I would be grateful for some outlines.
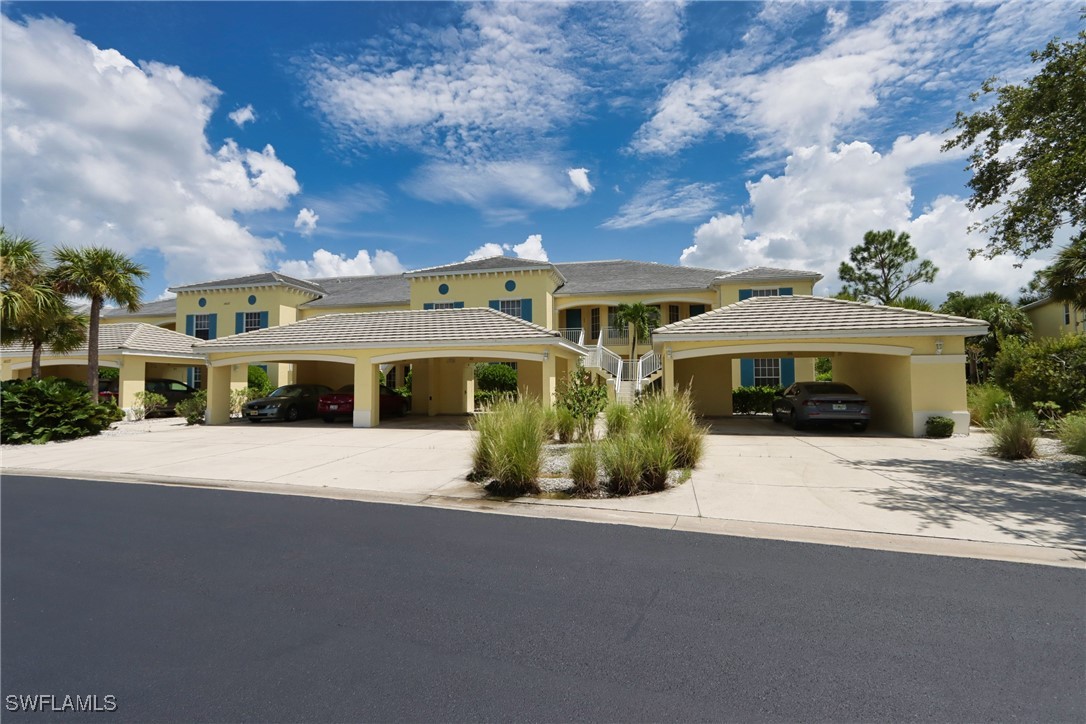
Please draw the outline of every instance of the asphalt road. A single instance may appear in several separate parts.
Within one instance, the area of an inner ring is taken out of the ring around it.
[[[482,720],[563,721],[823,720],[1086,721],[1086,575],[1081,570],[902,554],[604,525],[260,494],[5,476],[1,488],[2,695],[52,694],[59,708],[65,695],[115,696],[114,713],[1,714],[5,721],[447,721]]]

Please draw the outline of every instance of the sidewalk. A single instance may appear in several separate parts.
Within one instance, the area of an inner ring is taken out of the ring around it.
[[[1086,479],[1061,462],[1007,463],[980,454],[985,435],[936,441],[823,432],[798,433],[745,421],[717,424],[709,437],[705,462],[686,483],[664,493],[619,499],[589,500],[523,498],[510,502],[486,499],[480,487],[465,480],[472,440],[462,418],[407,418],[368,431],[317,422],[254,425],[240,422],[220,427],[187,426],[175,418],[123,424],[101,436],[68,442],[0,448],[3,474],[32,474],[136,482],[150,482],[436,506],[490,512],[617,523],[923,553],[1045,563],[1086,568]]]

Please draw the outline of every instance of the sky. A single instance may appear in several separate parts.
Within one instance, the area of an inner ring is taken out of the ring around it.
[[[968,229],[985,214],[969,212],[965,153],[940,151],[956,113],[980,108],[969,97],[988,76],[1019,83],[1035,72],[1028,54],[1055,36],[1071,38],[1083,23],[1074,2],[761,3],[382,3],[378,2],[2,3],[0,219],[8,232],[38,238],[45,246],[98,244],[124,251],[149,269],[144,299],[163,298],[169,286],[271,270],[299,277],[386,274],[496,254],[562,261],[623,258],[733,270],[759,265],[816,270],[826,275],[815,293],[836,293],[838,265],[871,228],[908,232],[921,255],[941,268],[935,283],[913,290],[938,305],[949,291],[1015,293],[1047,259],[968,258],[985,239]]]

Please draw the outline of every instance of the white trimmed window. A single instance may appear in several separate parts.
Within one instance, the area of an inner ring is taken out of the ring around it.
[[[780,385],[780,358],[756,358],[753,360],[754,366],[754,386],[776,386]]]
[[[779,296],[779,289],[773,288],[775,289],[751,289],[751,297],[772,297]]]
[[[590,325],[591,339],[598,339],[601,331],[601,319],[600,308],[594,306],[590,311]]]
[[[456,302],[436,302],[432,304],[432,309],[438,310],[451,309],[456,309]]]
[[[199,389],[202,385],[203,367],[192,367],[192,387]],[[200,316],[206,316],[205,314]]]
[[[668,322],[669,324],[674,323],[680,321],[680,309],[679,305],[669,305],[669,313]]]
[[[499,311],[514,317],[521,318],[522,316],[522,300],[518,299],[513,299],[511,300],[501,300],[499,303]]]
[[[203,340],[208,340],[210,332],[209,315],[207,314],[197,314],[193,316],[193,336]]]
[[[244,333],[261,329],[261,312],[245,312],[244,323]]]
[[[1064,324],[1067,325],[1071,325],[1071,312],[1070,305],[1065,303],[1063,306]]]

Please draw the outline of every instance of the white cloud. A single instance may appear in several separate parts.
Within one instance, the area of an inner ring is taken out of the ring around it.
[[[479,209],[489,216],[492,212],[509,214],[504,220],[524,218],[518,209],[526,206],[561,209],[569,208],[578,202],[579,191],[573,184],[569,175],[547,159],[500,161],[467,164],[444,162],[432,162],[425,165],[410,179],[404,183],[404,188],[411,194],[428,201],[462,203]]]
[[[246,124],[256,120],[256,115],[254,111],[253,106],[251,104],[238,108],[227,116],[241,129]]]
[[[469,261],[502,255],[507,251],[512,251],[517,258],[544,261],[549,261],[548,255],[542,244],[542,235],[538,234],[528,235],[523,243],[512,245],[507,243],[501,244],[490,242],[484,244],[474,250],[466,257],[464,261]]]
[[[354,257],[350,258],[343,254],[337,254],[321,248],[316,251],[310,260],[286,260],[279,265],[279,272],[298,278],[319,278],[341,276],[362,276],[398,274],[406,270],[393,252],[382,250],[376,250],[372,257],[366,249],[360,249]]]
[[[583,168],[571,168],[566,170],[570,181],[577,189],[585,194],[590,194],[595,190],[588,178],[589,169]]]
[[[635,193],[634,197],[620,208],[618,214],[606,220],[599,226],[610,229],[624,229],[666,222],[689,221],[702,218],[713,210],[717,202],[717,188],[715,184],[705,183],[680,184],[672,181],[656,180],[645,184]]]
[[[302,235],[309,236],[315,231],[320,216],[309,208],[302,208],[298,213],[294,223],[294,228],[298,230]]]
[[[747,213],[717,214],[694,230],[694,243],[681,253],[681,264],[733,270],[755,265],[819,270],[826,276],[817,293],[834,293],[841,287],[835,270],[868,230],[892,229],[909,233],[922,258],[929,258],[941,269],[935,284],[918,286],[913,292],[939,303],[949,290],[996,290],[1011,296],[1043,262],[1031,260],[1018,270],[1013,259],[969,260],[967,249],[980,243],[966,231],[976,217],[959,197],[941,196],[915,214],[910,172],[935,163],[957,163],[958,157],[942,158],[937,149],[941,138],[926,134],[916,137],[899,137],[888,153],[880,154],[867,143],[855,142],[830,149],[819,146],[802,148],[788,158],[784,171],[776,176],[768,175],[747,184],[749,200]]]
[[[3,45],[3,174],[0,189],[6,227],[51,243],[105,244],[128,254],[154,249],[165,257],[167,278],[172,284],[205,278],[209,268],[224,276],[267,269],[269,257],[282,249],[279,240],[255,235],[235,217],[240,213],[284,208],[299,189],[293,169],[279,159],[270,145],[259,151],[242,148],[231,140],[213,152],[205,131],[221,92],[208,81],[187,75],[179,68],[154,62],[135,64],[114,50],[100,49],[76,35],[71,25],[52,19],[11,20],[1,17]]]
[[[813,144],[829,145],[861,121],[884,123],[891,114],[899,119],[936,114],[940,124],[985,77],[1013,75],[1027,65],[1028,52],[1070,24],[1077,11],[1070,3],[1040,2],[963,5],[944,3],[888,3],[870,23],[845,25],[849,19],[834,8],[826,10],[829,43],[804,54],[793,52],[788,24],[805,23],[808,13],[792,11],[794,4],[766,5],[742,48],[710,58],[664,88],[650,119],[636,133],[630,147],[641,154],[673,154],[709,136],[740,132],[758,141],[761,153],[775,153]]]

